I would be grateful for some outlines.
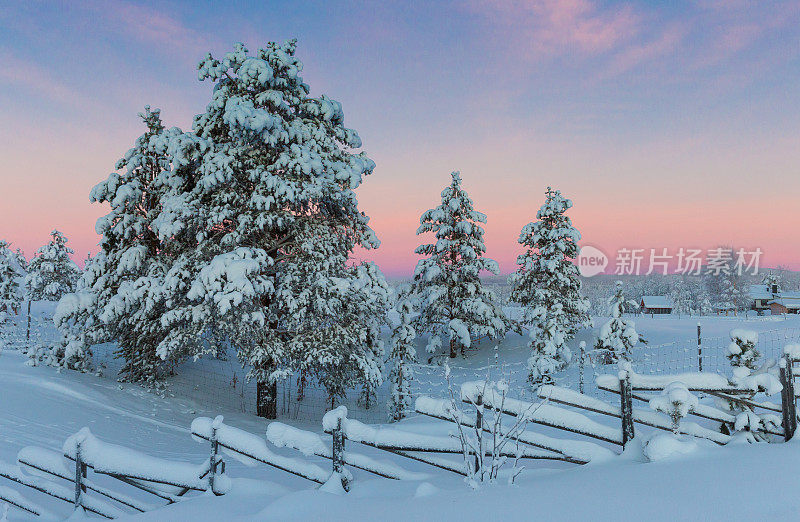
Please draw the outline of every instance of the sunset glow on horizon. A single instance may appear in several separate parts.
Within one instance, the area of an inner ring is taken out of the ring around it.
[[[202,112],[210,97],[210,84],[197,81],[196,64],[208,51],[219,57],[241,40],[253,51],[267,42],[297,38],[304,79],[316,97],[323,93],[342,103],[346,125],[359,131],[366,152],[378,166],[357,191],[360,205],[383,244],[378,250],[357,255],[375,261],[388,276],[409,276],[418,260],[413,248],[430,239],[414,235],[422,212],[437,205],[451,171],[458,170],[477,210],[487,214],[486,254],[499,262],[503,274],[514,271],[520,227],[535,219],[548,185],[558,189],[575,204],[568,214],[587,243],[611,255],[620,248],[712,248],[722,244],[763,250],[762,267],[800,267],[800,1],[758,3],[700,0],[678,7],[643,1],[478,1],[412,5],[253,3],[236,8],[215,3],[99,2],[56,5],[22,3],[0,7],[0,104],[3,108],[0,130],[0,236],[31,257],[56,227],[68,236],[77,263],[98,249],[94,223],[108,208],[88,201],[92,186],[104,179],[144,129],[137,115],[147,105],[160,108],[165,122],[189,130],[193,114]]]

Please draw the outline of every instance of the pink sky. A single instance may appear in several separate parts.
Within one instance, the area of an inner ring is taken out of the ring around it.
[[[91,187],[105,177],[143,129],[135,116],[146,103],[161,108],[166,123],[187,128],[209,99],[209,87],[196,81],[195,64],[209,49],[218,55],[242,39],[253,49],[266,41],[298,36],[305,77],[315,95],[324,93],[342,102],[348,125],[358,130],[377,168],[357,193],[383,245],[369,256],[389,275],[410,275],[418,258],[412,251],[423,239],[414,235],[421,212],[436,205],[451,170],[459,170],[477,209],[487,214],[487,255],[498,260],[504,273],[514,270],[519,228],[534,218],[548,184],[559,189],[576,203],[570,214],[586,242],[612,254],[619,248],[709,248],[721,244],[763,249],[765,266],[787,265],[800,270],[800,90],[800,1],[760,4],[699,0],[682,7],[642,1],[474,1],[463,4],[342,6],[324,5],[315,10],[253,5],[246,9],[123,1],[58,5],[20,4],[0,13],[0,105],[0,235],[31,256],[55,227],[66,233],[79,261],[98,248],[93,222],[108,210],[87,200]]]

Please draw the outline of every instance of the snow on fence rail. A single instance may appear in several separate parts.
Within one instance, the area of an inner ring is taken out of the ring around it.
[[[484,404],[488,407],[501,410],[504,414],[512,416],[526,415],[528,422],[534,423],[620,445],[624,445],[623,435],[621,430],[599,423],[580,413],[555,406],[546,403],[536,404],[518,399],[506,398],[503,405],[496,393],[492,392],[481,396]],[[461,388],[461,398],[466,402],[473,402],[477,400],[483,389],[483,382],[465,382]]]
[[[590,442],[560,439],[544,435],[531,431],[521,431],[511,436],[512,440],[543,449],[562,456],[562,460],[579,464],[585,464],[594,460],[602,460],[615,454],[606,448]],[[467,428],[476,428],[476,418],[467,415],[459,416],[457,420],[453,418],[450,401],[426,397],[419,397],[415,403],[415,411],[426,416],[451,422],[457,421]],[[487,433],[491,433],[490,427],[482,426],[482,430]]]
[[[227,454],[248,466],[253,466],[259,463],[265,464],[274,468],[323,485],[330,475],[317,465],[298,459],[291,458],[279,455],[271,451],[263,438],[235,427],[220,423],[217,427],[216,435],[218,444]],[[204,440],[211,440],[215,420],[205,417],[201,417],[194,420],[191,425],[192,435]]]
[[[313,455],[331,460],[334,458],[332,449],[322,441],[321,437],[316,433],[299,429],[279,422],[271,422],[267,427],[266,436],[271,443],[279,447],[287,447],[299,451],[306,456]],[[422,480],[428,478],[428,474],[411,472],[388,462],[381,462],[364,455],[346,451],[342,451],[342,462],[355,468],[386,478],[397,480]]]
[[[88,479],[88,471],[109,477],[173,504],[190,491],[204,492],[210,491],[217,495],[224,494],[231,485],[224,473],[224,464],[217,454],[216,435],[211,435],[212,447],[209,459],[200,466],[157,458],[125,447],[105,442],[95,437],[86,427],[65,441],[61,452],[30,446],[19,450],[16,465],[0,462],[0,477],[73,505],[76,510],[83,510],[105,518],[116,518],[129,512],[140,513],[154,509],[158,506],[97,484]],[[0,486],[0,499],[21,510],[43,517],[50,516],[48,512],[5,486]],[[24,473],[23,468],[34,471],[35,476]],[[62,480],[71,484],[66,486],[52,480]]]
[[[0,486],[0,500],[24,512],[46,519],[56,520],[57,516],[43,507],[29,500],[15,490],[5,486]]]
[[[601,414],[618,418],[622,417],[621,406],[613,406],[595,398],[581,394],[573,390],[554,386],[542,386],[538,391],[539,397],[556,403],[574,407]],[[649,409],[632,408],[632,418],[633,422],[667,431],[672,431],[672,424],[661,415]],[[730,441],[730,436],[704,427],[692,422],[684,422],[680,424],[680,433],[710,440],[719,444],[725,444]],[[720,414],[718,419],[724,419],[728,422],[734,422],[736,417],[716,409]]]
[[[11,465],[0,461],[0,476],[14,482],[68,503],[74,503],[76,507],[81,507],[87,511],[109,519],[115,518],[125,513],[103,500],[84,496],[77,492],[81,489],[80,478],[75,481],[76,486],[74,490],[65,486],[37,476],[26,475],[18,465]]]
[[[54,477],[73,482],[74,478],[64,464],[64,456],[60,453],[43,448],[30,446],[22,449],[18,455],[18,462],[26,467]],[[94,484],[84,479],[81,484],[89,491],[95,492],[107,498],[118,502],[139,512],[145,512],[156,508],[156,506]]]

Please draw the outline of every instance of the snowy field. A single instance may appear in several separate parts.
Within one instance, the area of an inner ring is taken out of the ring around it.
[[[559,462],[531,461],[513,486],[497,483],[473,492],[454,474],[349,442],[347,449],[427,475],[416,480],[392,481],[352,469],[356,481],[347,495],[338,495],[317,489],[313,483],[263,465],[248,467],[226,456],[227,474],[234,479],[231,493],[221,497],[205,495],[132,518],[139,520],[342,520],[365,519],[397,520],[578,519],[609,520],[797,520],[800,501],[794,493],[800,485],[800,443],[701,445],[692,454],[647,463],[634,443],[625,455],[581,466]],[[6,348],[0,356],[0,462],[15,463],[19,450],[31,444],[59,451],[65,439],[86,426],[100,439],[169,460],[201,464],[208,456],[208,444],[192,440],[189,427],[195,417],[224,414],[226,423],[263,436],[267,421],[248,414],[204,406],[202,397],[185,400],[178,394],[161,398],[135,385],[120,384],[111,379],[68,371],[59,373],[48,367],[26,367],[24,355]],[[732,327],[745,327],[763,333],[779,331],[792,336],[800,325],[800,318],[734,318],[705,317],[700,319],[708,339],[725,337]],[[637,327],[653,348],[677,340],[696,343],[696,318],[638,318]],[[524,396],[524,373],[517,369],[527,358],[521,338],[510,338],[497,351],[511,381],[511,396]],[[487,344],[466,359],[456,358],[455,382],[484,374],[486,363],[493,360],[495,349]],[[445,436],[452,430],[446,423],[414,415],[394,427],[414,433]],[[70,507],[19,486],[14,487],[64,518],[70,513]],[[444,390],[438,372],[430,372],[430,388],[416,390],[440,397]],[[684,356],[684,343],[663,346],[675,360],[696,357],[693,351]],[[578,379],[575,365],[558,379],[561,385],[574,388]],[[536,427],[534,431],[555,437],[570,438],[554,429]],[[331,462],[315,457],[303,458],[329,471]],[[592,416],[595,421],[617,427],[619,422],[610,417]],[[305,428],[322,432],[319,420],[298,423]],[[298,452],[269,446],[276,454],[298,457]],[[8,520],[29,520],[17,510],[10,510]],[[653,431],[637,427],[638,441]],[[592,331],[585,331],[580,337],[591,343]],[[139,496],[140,500],[153,503],[153,498]],[[0,487],[12,484],[0,478]],[[586,381],[593,380],[589,366]]]

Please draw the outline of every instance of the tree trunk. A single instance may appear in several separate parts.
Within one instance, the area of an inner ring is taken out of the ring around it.
[[[257,415],[269,419],[277,419],[277,383],[275,382],[270,383],[268,382],[259,381],[257,384]]]
[[[450,358],[456,358],[458,350],[457,349],[457,344],[455,339],[451,339],[450,342]]]
[[[31,314],[31,300],[29,297],[27,304],[27,324],[26,341],[30,342],[30,336]]]

